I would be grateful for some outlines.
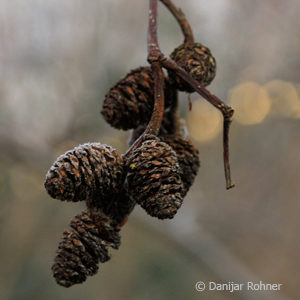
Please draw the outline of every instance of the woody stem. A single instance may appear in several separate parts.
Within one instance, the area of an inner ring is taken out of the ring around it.
[[[163,117],[164,109],[164,74],[161,67],[159,62],[153,62],[152,64],[151,62],[151,67],[154,78],[154,107],[152,115],[149,123],[146,129],[144,134],[147,134],[158,135],[161,125]]]
[[[158,135],[160,128],[163,116],[164,110],[164,74],[161,66],[159,61],[161,53],[160,53],[157,36],[157,8],[158,0],[150,0],[149,18],[148,33],[147,39],[148,49],[148,62],[151,64],[152,72],[154,79],[154,107],[152,115],[149,123],[145,131],[145,134],[151,134]]]
[[[181,30],[185,38],[183,43],[187,43],[194,42],[194,38],[193,34],[192,29],[182,10],[174,5],[172,1],[170,0],[160,0],[169,10],[175,18],[180,26],[181,28]]]
[[[141,144],[144,134],[152,134],[157,135],[159,131],[163,116],[164,108],[164,75],[162,70],[162,66],[167,69],[172,71],[180,77],[187,83],[199,94],[221,112],[223,116],[223,152],[225,176],[227,189],[234,187],[231,177],[229,158],[229,130],[234,110],[223,102],[219,98],[212,94],[188,73],[182,68],[177,65],[172,59],[165,57],[163,53],[160,50],[157,37],[157,8],[158,0],[150,0],[148,38],[147,40],[148,44],[148,61],[151,65],[154,78],[154,110],[150,121],[144,133],[129,149],[126,153],[125,156]],[[167,0],[161,0],[171,11],[171,2]]]
[[[157,37],[157,8],[158,0],[150,0],[149,18],[148,31],[147,41],[148,49],[148,61],[151,65],[152,72],[154,79],[154,106],[151,118],[144,132],[134,143],[126,152],[125,156],[127,156],[142,143],[143,139],[146,134],[149,134],[157,136],[159,132],[164,112],[164,74],[161,66],[160,59],[161,53],[159,49]]]
[[[231,119],[233,115],[234,111],[231,107],[227,105],[217,97],[212,94],[188,73],[183,69],[177,65],[174,61],[165,57],[161,57],[161,62],[163,66],[167,69],[172,71],[182,78],[185,81],[199,94],[205,99],[219,110],[220,110],[223,115],[223,147],[224,155],[223,153],[224,161],[224,165],[226,184],[227,190],[235,186],[232,182],[231,177],[229,158],[229,130],[231,122]]]

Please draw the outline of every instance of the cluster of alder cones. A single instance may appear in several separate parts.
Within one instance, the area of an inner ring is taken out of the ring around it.
[[[164,86],[165,103],[163,117],[159,132],[156,136],[147,131],[154,107],[154,79],[151,67],[140,67],[131,71],[106,94],[101,113],[106,121],[115,128],[125,130],[132,129],[132,134],[129,142],[130,150],[121,156],[110,146],[99,143],[86,143],[75,148],[58,157],[46,175],[45,188],[51,197],[64,201],[85,201],[87,209],[72,219],[70,223],[71,229],[64,232],[57,251],[52,270],[57,283],[66,287],[85,281],[87,277],[97,273],[99,263],[105,262],[110,259],[109,248],[118,249],[120,242],[120,229],[125,223],[134,206],[138,203],[149,215],[162,219],[172,219],[180,207],[197,174],[200,164],[197,150],[185,136],[184,123],[177,114],[177,98],[178,90],[192,92],[193,88],[169,70]],[[207,85],[214,79],[216,68],[215,60],[208,48],[197,42],[186,42],[175,49],[170,56],[180,67],[184,69],[203,86]]]

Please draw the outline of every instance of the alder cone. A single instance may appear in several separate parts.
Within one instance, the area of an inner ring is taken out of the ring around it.
[[[127,189],[128,195],[144,208],[149,215],[162,219],[169,218],[173,218],[179,208],[182,204],[183,198],[182,199],[183,186],[181,178],[181,170],[175,153],[169,145],[161,141],[154,136],[146,136],[144,141],[141,146],[134,150],[128,158],[127,163],[128,172],[125,182],[125,188]]]
[[[191,43],[187,43],[183,44],[178,47],[172,52],[170,56],[178,65],[184,69],[195,79],[202,85],[205,86],[209,85],[214,78],[216,73],[216,62],[209,49],[200,43],[196,42]],[[174,83],[174,84],[179,90],[189,92],[194,92],[194,89],[181,78],[171,71],[169,71],[169,77]]]
[[[195,148],[191,141],[182,137],[178,135],[174,136],[163,136],[161,139],[171,147],[175,152],[178,160],[179,165],[182,170],[181,178],[183,183],[183,191],[182,196],[184,197],[186,195],[194,181],[200,167],[199,152],[197,148]]]
[[[53,266],[52,267],[53,275],[59,285],[67,287],[84,282],[88,276],[96,274],[98,270],[98,264],[99,262],[103,263],[109,260],[110,256],[108,252],[108,246],[116,249],[119,247],[120,243],[119,229],[114,222],[99,211],[98,210],[96,216],[91,216],[86,212],[81,213],[72,219],[70,225],[72,229],[64,231],[62,238],[57,251]]]
[[[99,196],[106,197],[117,192],[120,188],[123,182],[123,163],[122,159],[116,151],[110,146],[98,143],[86,143],[78,146],[57,158],[57,159],[46,175],[45,187],[50,196],[56,199],[75,202],[88,199],[92,197],[96,194]]]
[[[145,124],[149,122],[152,114],[154,102],[154,81],[151,69],[150,67],[140,67],[130,71],[122,80],[121,80],[106,94],[101,113],[106,121],[114,128],[126,130],[136,128],[141,124]],[[169,92],[170,88],[169,80],[165,80],[165,105],[168,106],[172,100],[172,96],[167,96],[173,92]]]

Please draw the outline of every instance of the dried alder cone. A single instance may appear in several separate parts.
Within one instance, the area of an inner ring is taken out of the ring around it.
[[[154,100],[154,82],[152,72],[150,67],[140,67],[130,71],[130,72],[121,80],[106,94],[101,113],[105,120],[114,128],[126,130],[138,127],[141,124],[147,124],[149,121],[153,110]],[[165,102],[167,107],[172,100],[172,91],[168,92],[171,88],[169,83],[166,79],[165,88],[165,94],[171,97],[166,96]]]
[[[191,141],[184,137],[184,120],[180,119],[177,114],[177,110],[169,112],[168,110],[165,112],[161,127],[158,136],[161,140],[169,145],[175,151],[178,161],[180,167],[182,171],[181,177],[183,184],[183,197],[186,195],[194,181],[197,174],[200,166],[199,153],[198,149],[195,147]],[[142,125],[133,130],[130,138],[129,145],[132,145],[137,138],[143,133],[147,126]],[[170,122],[171,119],[174,122]]]
[[[197,148],[195,148],[191,141],[182,137],[179,135],[166,135],[162,137],[161,136],[161,140],[166,143],[175,151],[178,161],[180,167],[182,171],[181,178],[183,183],[183,187],[182,198],[186,195],[194,181],[200,167],[199,152]]]
[[[183,191],[183,186],[181,178],[181,170],[179,166],[176,154],[169,145],[160,141],[156,136],[146,136],[144,142],[136,149],[130,155],[127,160],[127,166],[128,170],[125,185],[128,193],[130,197],[135,199],[137,203],[143,207],[149,215],[162,219],[169,218],[173,218],[183,201],[182,195]]]
[[[196,42],[191,43],[187,43],[183,44],[178,47],[172,52],[170,56],[177,64],[179,66],[186,70],[192,77],[198,81],[201,85],[205,86],[209,85],[214,78],[216,73],[216,62],[209,49],[200,43]],[[169,76],[171,80],[173,80],[174,84],[179,90],[188,92],[192,92],[195,90],[193,88],[178,76],[172,72],[169,71]]]
[[[178,161],[180,167],[182,171],[181,177],[183,184],[183,197],[186,195],[194,181],[200,167],[199,152],[198,150],[189,139],[185,138],[179,134],[168,134],[160,133],[158,136],[162,141],[166,143],[175,151]],[[136,133],[137,129],[135,129],[132,134],[130,143],[132,143],[133,137],[139,135]]]
[[[72,230],[68,230],[63,233],[63,237],[59,245],[52,269],[55,278],[57,283],[65,287],[69,287],[75,284],[84,282],[88,276],[96,274],[98,270],[98,262],[104,263],[110,259],[108,248],[111,247],[117,250],[120,244],[119,228],[116,223],[99,211],[93,211],[94,215],[90,215],[86,212],[81,213],[72,219],[70,223]]]
[[[75,202],[89,199],[96,194],[99,197],[106,197],[118,191],[123,181],[123,163],[121,158],[114,148],[98,143],[88,143],[79,146],[65,153],[58,158],[48,172],[46,176],[45,187],[50,196],[56,199]]]

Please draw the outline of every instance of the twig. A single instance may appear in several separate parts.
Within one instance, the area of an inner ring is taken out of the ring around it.
[[[134,143],[127,151],[124,155],[125,157],[127,156],[142,143],[143,139],[146,134],[158,135],[163,117],[164,111],[164,74],[160,62],[160,57],[161,53],[158,46],[157,33],[157,8],[158,0],[150,0],[149,18],[148,33],[147,39],[148,49],[148,61],[151,65],[152,72],[154,79],[154,107],[152,115],[150,120],[144,132]]]
[[[223,127],[223,153],[224,167],[226,183],[226,189],[229,189],[234,187],[236,185],[232,183],[230,170],[229,155],[229,129],[232,121],[230,117],[224,116]],[[233,109],[232,112],[231,116],[232,116],[233,112]]]
[[[158,135],[163,117],[164,111],[164,74],[160,65],[159,62],[153,62],[151,66],[154,78],[154,99],[155,97],[154,105],[154,109],[149,123],[144,133],[145,134],[147,134]]]
[[[164,105],[164,95],[163,91],[164,83],[164,76],[161,67],[162,66],[174,72],[190,85],[199,94],[205,99],[219,110],[220,110],[223,115],[223,149],[224,167],[226,183],[226,188],[229,189],[234,187],[231,177],[229,158],[229,130],[234,110],[223,102],[219,98],[212,94],[188,73],[184,69],[180,67],[171,59],[166,57],[160,50],[157,37],[157,4],[158,0],[150,0],[150,2],[148,36],[147,43],[148,41],[148,61],[152,67],[155,85],[154,89],[155,91],[154,110],[150,121],[145,131],[128,150],[125,155],[126,156],[141,144],[144,134],[149,133],[157,135],[159,131],[163,115]],[[160,0],[166,5],[168,4],[171,8],[172,3],[169,1]]]
[[[164,67],[174,72],[184,80],[191,86],[195,89],[194,90],[210,103],[219,110],[220,110],[223,115],[223,133],[224,165],[226,184],[227,190],[235,186],[232,182],[231,177],[229,158],[229,130],[231,122],[231,119],[233,115],[234,111],[231,107],[227,105],[217,97],[209,92],[205,87],[201,86],[197,80],[196,80],[188,73],[182,68],[177,65],[173,60],[163,56],[162,52],[160,56],[161,58],[161,62]]]
[[[193,34],[192,29],[182,10],[174,5],[171,0],[160,0],[169,10],[175,18],[179,24],[184,35],[185,39],[184,38],[184,43],[187,43],[194,42],[194,38]]]
[[[159,61],[160,59],[160,53],[157,36],[157,0],[150,0],[149,20],[148,35],[147,41],[148,45],[148,61],[151,65],[153,75],[154,79],[154,109],[149,123],[145,131],[145,134],[151,134],[158,135],[162,120],[164,111],[164,74],[161,66]]]

